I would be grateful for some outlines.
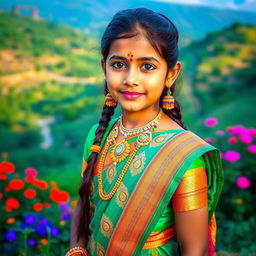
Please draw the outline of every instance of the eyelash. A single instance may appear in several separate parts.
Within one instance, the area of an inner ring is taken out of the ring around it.
[[[121,69],[124,67],[119,68],[114,65],[119,64],[121,64],[126,67],[127,65],[125,63],[118,61],[119,62],[115,62],[111,64],[111,68],[112,67],[115,69]],[[144,63],[142,66],[146,65],[150,65],[152,67],[149,69],[143,69],[146,71],[150,71],[155,69],[157,68],[153,65],[148,63]]]

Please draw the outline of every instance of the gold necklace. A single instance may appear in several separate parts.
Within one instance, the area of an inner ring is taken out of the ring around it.
[[[118,126],[121,133],[125,138],[132,135],[136,135],[144,132],[148,130],[154,130],[157,126],[159,123],[162,114],[162,110],[161,108],[158,114],[154,119],[150,121],[146,124],[140,127],[129,129],[125,128],[122,123],[122,117],[121,115],[118,121]]]
[[[123,179],[125,174],[129,167],[133,159],[137,152],[140,148],[142,146],[148,145],[152,139],[152,134],[150,130],[146,131],[139,135],[135,144],[135,148],[133,152],[131,153],[129,158],[124,166],[120,175],[117,180],[112,189],[108,194],[103,190],[102,177],[102,173],[107,154],[107,152],[113,141],[117,136],[116,135],[116,128],[118,127],[115,127],[107,139],[107,141],[104,148],[102,152],[102,155],[99,162],[98,177],[98,184],[99,196],[100,196],[102,200],[108,200],[112,198],[119,187]]]

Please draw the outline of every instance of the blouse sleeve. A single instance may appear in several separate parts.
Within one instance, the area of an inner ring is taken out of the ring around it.
[[[205,164],[203,159],[204,158],[200,157],[193,162],[185,173],[180,182],[172,198],[171,202],[174,212],[180,212],[193,210],[204,207],[208,205],[207,182],[207,176],[205,168]]]
[[[83,154],[82,163],[81,176],[83,176],[83,174],[87,166],[87,161],[90,155],[90,148],[93,143],[95,135],[95,131],[96,131],[98,125],[97,124],[93,126],[89,131],[85,141]]]

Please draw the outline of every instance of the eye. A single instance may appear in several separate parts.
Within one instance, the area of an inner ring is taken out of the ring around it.
[[[153,70],[156,68],[154,66],[148,63],[146,63],[142,65],[142,69],[148,71]]]
[[[122,69],[126,67],[126,66],[123,62],[117,61],[119,62],[115,62],[112,64],[110,65],[116,69]]]

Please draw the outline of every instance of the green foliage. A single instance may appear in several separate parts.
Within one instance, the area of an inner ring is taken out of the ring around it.
[[[191,83],[193,87],[193,93],[200,101],[200,112],[205,114],[210,110],[225,104],[230,101],[240,96],[240,94],[255,87],[255,78],[256,36],[255,38],[256,29],[256,25],[243,25],[236,23],[230,27],[220,31],[216,31],[208,34],[204,40],[192,43],[188,48],[183,49],[183,54],[185,61],[185,68],[192,71],[191,73]],[[187,57],[191,61],[186,61]]]

